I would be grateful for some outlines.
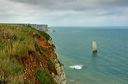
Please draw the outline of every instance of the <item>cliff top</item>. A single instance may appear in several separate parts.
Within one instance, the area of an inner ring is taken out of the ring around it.
[[[57,57],[54,51],[55,46],[51,43],[50,42],[51,38],[46,32],[38,30],[29,25],[7,24],[0,24],[0,84],[40,84],[56,84],[56,81],[52,78],[53,74],[57,76],[57,72],[55,66],[55,61],[53,60],[57,59]]]

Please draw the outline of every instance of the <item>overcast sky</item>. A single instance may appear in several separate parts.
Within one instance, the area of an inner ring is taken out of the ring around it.
[[[30,23],[47,24],[50,26],[128,26],[128,0],[0,0],[0,22],[9,22]]]

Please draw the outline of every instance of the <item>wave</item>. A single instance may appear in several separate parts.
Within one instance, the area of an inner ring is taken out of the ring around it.
[[[83,65],[71,65],[73,66],[69,66],[69,68],[75,69],[79,70],[83,68]]]

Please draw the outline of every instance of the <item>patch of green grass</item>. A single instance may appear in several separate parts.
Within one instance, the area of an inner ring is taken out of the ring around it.
[[[35,75],[37,80],[39,80],[41,84],[57,84],[55,82],[49,74],[44,68],[38,68],[36,71]]]
[[[8,81],[10,81],[10,77],[14,77],[19,75],[22,74],[23,74],[23,66],[19,64],[17,60],[16,61],[15,56],[21,56],[28,52],[28,50],[35,50],[34,43],[35,43],[32,37],[32,33],[34,32],[33,28],[27,26],[21,25],[14,25],[0,24],[0,80],[5,81],[3,80]]]
[[[51,40],[51,38],[47,33],[40,31],[39,32],[41,36],[42,36],[47,40]]]

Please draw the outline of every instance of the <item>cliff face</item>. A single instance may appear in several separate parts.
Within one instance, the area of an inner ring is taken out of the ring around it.
[[[36,29],[29,25],[18,25],[14,24],[12,25],[4,24],[0,24],[0,84],[66,84],[65,74],[64,73],[62,64],[59,61],[55,52],[55,47],[49,35],[43,31],[36,30]]]

